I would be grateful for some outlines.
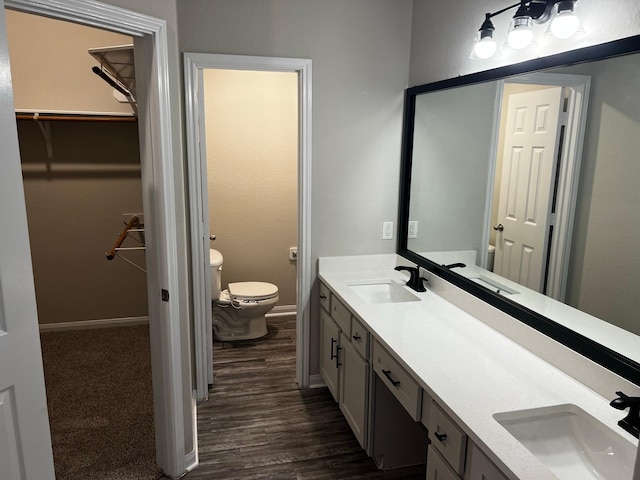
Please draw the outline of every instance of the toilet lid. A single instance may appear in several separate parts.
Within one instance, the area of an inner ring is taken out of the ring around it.
[[[237,282],[235,283],[228,283],[228,289],[230,294],[233,298],[250,299],[259,299],[272,298],[278,294],[278,289],[276,285],[270,283],[260,282]]]

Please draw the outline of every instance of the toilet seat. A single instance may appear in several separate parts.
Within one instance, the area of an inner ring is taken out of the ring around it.
[[[264,282],[237,282],[233,283],[229,283],[228,287],[229,297],[239,302],[253,302],[271,299],[278,296],[278,289],[276,285]]]

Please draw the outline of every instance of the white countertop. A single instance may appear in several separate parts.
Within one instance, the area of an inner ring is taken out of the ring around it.
[[[319,258],[319,277],[352,311],[368,328],[372,335],[388,348],[434,400],[443,408],[498,467],[512,480],[536,480],[557,479],[551,472],[492,417],[496,413],[573,403],[637,446],[639,441],[616,425],[625,413],[609,406],[609,401],[524,348],[430,291],[422,293],[413,292],[422,301],[384,304],[372,304],[364,300],[348,286],[357,282],[388,279],[406,281],[407,273],[393,270],[398,259],[395,254],[346,257]]]

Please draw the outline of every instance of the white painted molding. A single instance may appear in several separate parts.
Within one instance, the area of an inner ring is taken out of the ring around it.
[[[308,387],[311,388],[319,388],[326,387],[326,384],[324,380],[321,375],[322,374],[314,374],[309,376],[309,382]]]
[[[297,314],[297,305],[278,305],[273,308],[270,312],[266,314],[266,318],[279,317],[288,316],[292,316]]]
[[[138,317],[128,317],[104,319],[100,319],[77,321],[39,324],[39,332],[63,331],[95,329],[118,327],[126,327],[149,324],[149,316],[140,316]]]

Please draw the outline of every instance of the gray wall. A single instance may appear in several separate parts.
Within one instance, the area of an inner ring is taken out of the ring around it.
[[[418,252],[473,250],[480,253],[482,245],[490,152],[493,125],[490,120],[494,107],[497,83],[493,82],[430,93],[417,97],[414,134],[410,220],[418,220],[418,238],[408,240],[409,249]]]
[[[214,53],[309,58],[313,63],[313,91],[312,148],[313,162],[311,250],[314,269],[318,256],[375,253],[392,253],[395,249],[395,241],[382,241],[382,221],[396,220],[403,91],[407,87],[410,45],[411,1],[407,0],[212,0],[190,0],[178,3],[180,50],[184,52]],[[317,346],[319,335],[316,285],[312,293],[311,346],[311,373],[318,373]]]
[[[637,80],[640,76],[640,54],[629,57],[614,58],[587,66],[579,65],[562,71],[567,73],[592,75],[592,79],[582,165],[568,283],[567,303],[632,332],[640,334],[638,286],[640,279],[640,252],[637,247],[640,236],[640,217],[638,210],[640,203],[640,163],[638,153],[640,149],[640,99]]]
[[[474,59],[470,58],[473,41],[486,12],[495,12],[507,6],[503,0],[488,0],[481,2],[465,2],[463,9],[460,2],[443,0],[413,0],[410,78],[409,85],[418,85],[469,73],[476,72],[565,51],[602,43],[640,33],[640,3],[635,0],[615,0],[581,1],[577,4],[577,11],[585,33],[563,41],[559,41],[539,36],[538,47],[521,50],[506,51],[487,60]],[[494,37],[500,45],[504,40],[512,14],[506,13],[492,18],[495,28]],[[546,25],[538,26],[539,33],[544,33]]]

